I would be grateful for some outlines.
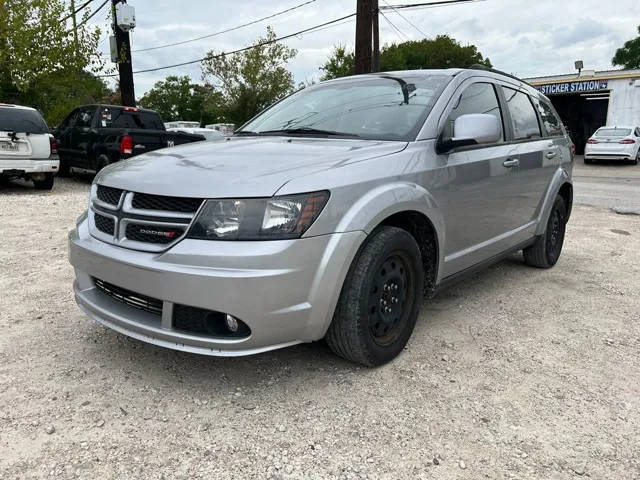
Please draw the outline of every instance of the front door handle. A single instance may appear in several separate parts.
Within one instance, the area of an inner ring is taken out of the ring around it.
[[[507,168],[510,168],[519,166],[519,160],[517,159],[509,159],[503,162],[503,166]]]
[[[547,151],[546,156],[548,159],[552,159],[556,157],[557,155],[557,153],[555,152],[548,152]]]

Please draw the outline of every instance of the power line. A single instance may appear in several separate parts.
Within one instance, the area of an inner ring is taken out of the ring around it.
[[[399,29],[384,13],[384,12],[380,10],[380,14],[382,15],[384,19],[396,32],[401,41],[407,41],[411,39]]]
[[[85,8],[92,2],[95,0],[88,0],[83,4],[79,7],[74,10],[68,15],[60,20],[60,22],[63,22],[69,19]]]
[[[84,26],[88,21],[101,11],[104,7],[109,1],[110,0],[105,0],[98,8],[89,15],[86,19],[79,23],[76,27],[77,28]],[[73,31],[71,30],[70,30],[65,33],[70,33]]]
[[[135,71],[134,74],[153,72],[166,69],[179,67],[193,64],[200,63],[206,60],[210,60],[218,58],[222,58],[226,56],[239,53],[271,44],[307,33],[313,31],[320,30],[324,27],[337,23],[355,16],[356,12],[348,15],[287,35],[246,47],[241,48],[236,50],[215,55],[210,55],[199,59],[171,65]],[[98,75],[103,78],[117,76],[113,74],[108,75]]]
[[[143,52],[181,45],[209,38],[250,26],[261,22],[284,14],[298,9],[315,2],[317,0],[310,0],[292,7],[244,24],[214,33],[191,39],[173,43],[152,47],[134,50],[131,52]]]
[[[410,9],[415,8],[425,8],[441,6],[455,4],[470,3],[484,1],[486,0],[441,0],[439,1],[429,2],[414,4],[388,5],[387,7],[383,6],[379,9],[390,10]]]
[[[391,6],[386,0],[382,1],[388,6],[397,14],[422,35],[423,35],[425,38],[429,36],[425,33],[399,11]]]

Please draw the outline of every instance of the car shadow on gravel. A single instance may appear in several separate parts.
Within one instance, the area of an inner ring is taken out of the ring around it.
[[[11,195],[44,195],[48,196],[62,194],[66,194],[76,185],[83,185],[90,186],[95,175],[83,174],[74,174],[73,176],[61,178],[56,176],[54,180],[54,185],[52,190],[36,190],[32,181],[21,179],[0,179],[0,195],[10,194]]]
[[[221,382],[229,387],[244,389],[268,385],[270,379],[279,382],[289,379],[294,382],[303,378],[307,381],[316,374],[323,379],[329,372],[332,376],[357,372],[364,374],[375,371],[346,361],[334,355],[324,341],[300,345],[246,357],[212,357],[171,350],[142,342],[95,325],[90,331],[87,354],[93,359],[98,359],[106,370],[132,372],[140,382],[162,384],[178,382],[189,388],[219,388]],[[521,255],[515,254],[485,270],[460,281],[440,292],[433,298],[424,302],[421,316],[418,320],[411,347],[422,351],[434,345],[416,346],[416,341],[424,342],[430,328],[456,330],[457,326],[446,323],[446,316],[436,327],[429,318],[429,311],[445,311],[460,303],[460,299],[471,296],[484,296],[489,300],[507,287],[526,270],[532,270],[523,263]],[[382,368],[394,368],[395,361]]]

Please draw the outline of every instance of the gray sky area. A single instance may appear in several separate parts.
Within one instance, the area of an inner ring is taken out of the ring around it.
[[[585,68],[609,69],[614,51],[627,40],[637,35],[638,18],[635,12],[640,11],[640,0],[531,0],[487,0],[469,4],[402,11],[405,19],[393,11],[387,11],[386,16],[396,29],[381,17],[381,44],[425,37],[419,30],[431,37],[441,34],[449,34],[464,44],[471,43],[477,45],[482,54],[489,57],[496,68],[525,77],[573,72],[573,60],[584,59]],[[261,0],[182,0],[129,0],[136,7],[137,27],[132,34],[133,49],[141,49],[206,35],[237,26],[302,3],[306,0],[265,1]],[[261,23],[203,40],[175,47],[134,53],[134,70],[146,69],[201,58],[210,50],[227,51],[246,46],[265,33],[267,24],[273,26],[279,37],[338,18],[355,11],[356,0],[317,0],[308,5]],[[298,56],[289,65],[297,83],[317,79],[320,74],[319,68],[336,44],[354,45],[355,20],[351,20],[325,29],[289,39],[284,43],[299,50]],[[196,81],[202,81],[200,67],[196,65],[136,75],[136,93],[138,98],[156,82],[172,74],[189,75]],[[106,9],[95,17],[95,22],[103,27],[107,25]],[[391,4],[418,3],[422,0],[387,0]],[[103,33],[101,50],[108,53],[107,33]]]

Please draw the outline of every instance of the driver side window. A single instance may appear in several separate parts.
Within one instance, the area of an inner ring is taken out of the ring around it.
[[[501,112],[496,92],[494,86],[489,83],[475,83],[465,89],[447,119],[443,131],[443,138],[455,138],[455,122],[458,117],[468,114],[490,114],[496,116],[500,121],[502,128],[502,137],[500,143],[504,142],[504,126]]]

